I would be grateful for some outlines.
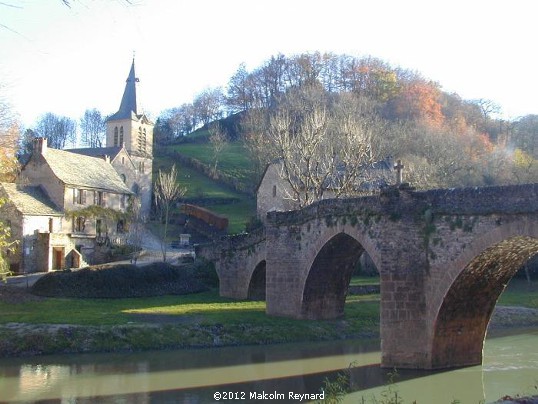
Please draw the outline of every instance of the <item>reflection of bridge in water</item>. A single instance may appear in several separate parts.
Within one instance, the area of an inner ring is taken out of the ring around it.
[[[239,298],[265,294],[268,314],[298,318],[325,319],[341,316],[353,268],[364,250],[368,253],[380,273],[381,291],[381,313],[382,365],[387,367],[420,368],[439,368],[478,364],[482,362],[482,349],[488,323],[495,304],[504,287],[519,268],[538,251],[538,184],[514,186],[435,190],[421,192],[392,188],[377,196],[352,199],[325,200],[298,211],[268,213],[267,228],[257,233],[226,239],[219,246],[200,250],[202,254],[215,259],[220,281],[220,295]]]

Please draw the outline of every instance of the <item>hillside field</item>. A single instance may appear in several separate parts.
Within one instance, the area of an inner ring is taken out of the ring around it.
[[[249,195],[238,192],[220,181],[216,181],[201,172],[189,167],[174,159],[169,153],[176,151],[186,156],[196,159],[210,168],[213,164],[213,153],[211,144],[207,143],[186,143],[167,146],[156,151],[154,162],[154,173],[157,174],[158,170],[169,171],[171,166],[175,164],[178,171],[178,181],[180,186],[188,188],[184,197],[184,202],[197,204],[217,213],[228,217],[229,221],[228,233],[235,234],[244,231],[246,223],[255,215],[256,208],[254,195]],[[218,171],[229,175],[246,184],[253,179],[253,169],[246,150],[242,142],[234,142],[228,144],[219,157]]]

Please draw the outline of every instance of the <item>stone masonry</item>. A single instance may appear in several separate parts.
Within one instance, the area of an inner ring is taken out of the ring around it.
[[[497,299],[508,282],[522,264],[538,252],[538,184],[513,186],[435,190],[420,192],[392,187],[378,196],[350,199],[324,200],[298,211],[268,213],[266,231],[227,240],[218,247],[212,258],[216,261],[223,296],[247,298],[257,284],[263,283],[259,275],[265,271],[266,310],[269,315],[316,319],[341,317],[353,267],[364,250],[368,253],[380,273],[381,285],[381,314],[382,366],[391,367],[432,369],[479,364],[482,359],[482,349],[488,323]]]

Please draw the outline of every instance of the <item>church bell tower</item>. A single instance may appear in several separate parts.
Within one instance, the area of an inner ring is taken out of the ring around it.
[[[135,73],[135,64],[133,58],[118,111],[106,120],[106,146],[114,148],[125,148],[133,163],[135,172],[135,180],[130,186],[132,191],[139,196],[141,205],[141,212],[146,215],[150,213],[151,205],[153,149],[153,133],[154,125],[143,112],[139,106],[137,96],[137,85],[139,81]]]

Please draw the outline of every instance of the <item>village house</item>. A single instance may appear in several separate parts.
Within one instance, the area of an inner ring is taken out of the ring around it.
[[[264,223],[268,211],[287,211],[300,208],[294,199],[291,187],[282,173],[283,167],[282,161],[278,160],[267,165],[256,190],[257,212],[257,217]],[[367,194],[384,187],[395,182],[394,163],[392,157],[388,157],[385,159],[371,164],[365,167],[358,179],[357,194]],[[323,195],[323,199],[330,199],[335,197],[335,191],[329,185]]]
[[[9,253],[10,268],[13,273],[40,272],[68,268],[76,268],[86,264],[102,262],[110,245],[123,242],[126,237],[128,215],[137,206],[142,217],[147,216],[151,210],[152,190],[152,166],[153,124],[138,107],[136,92],[136,79],[133,60],[118,112],[106,120],[106,147],[63,150],[50,149],[45,138],[35,138],[32,155],[22,169],[16,184],[0,183],[0,197],[6,201],[0,208],[0,219],[10,226],[12,239],[18,242],[16,251]]]
[[[36,138],[31,158],[21,171],[19,184],[0,184],[7,202],[2,208],[1,216],[9,219],[13,238],[19,242],[17,253],[10,258],[11,268],[14,272],[38,272],[81,266],[84,262],[95,260],[96,248],[100,243],[124,233],[125,223],[120,214],[126,212],[132,193],[112,166],[110,160],[78,155],[67,151],[48,148],[46,138]],[[111,211],[118,212],[117,218],[112,218]]]

